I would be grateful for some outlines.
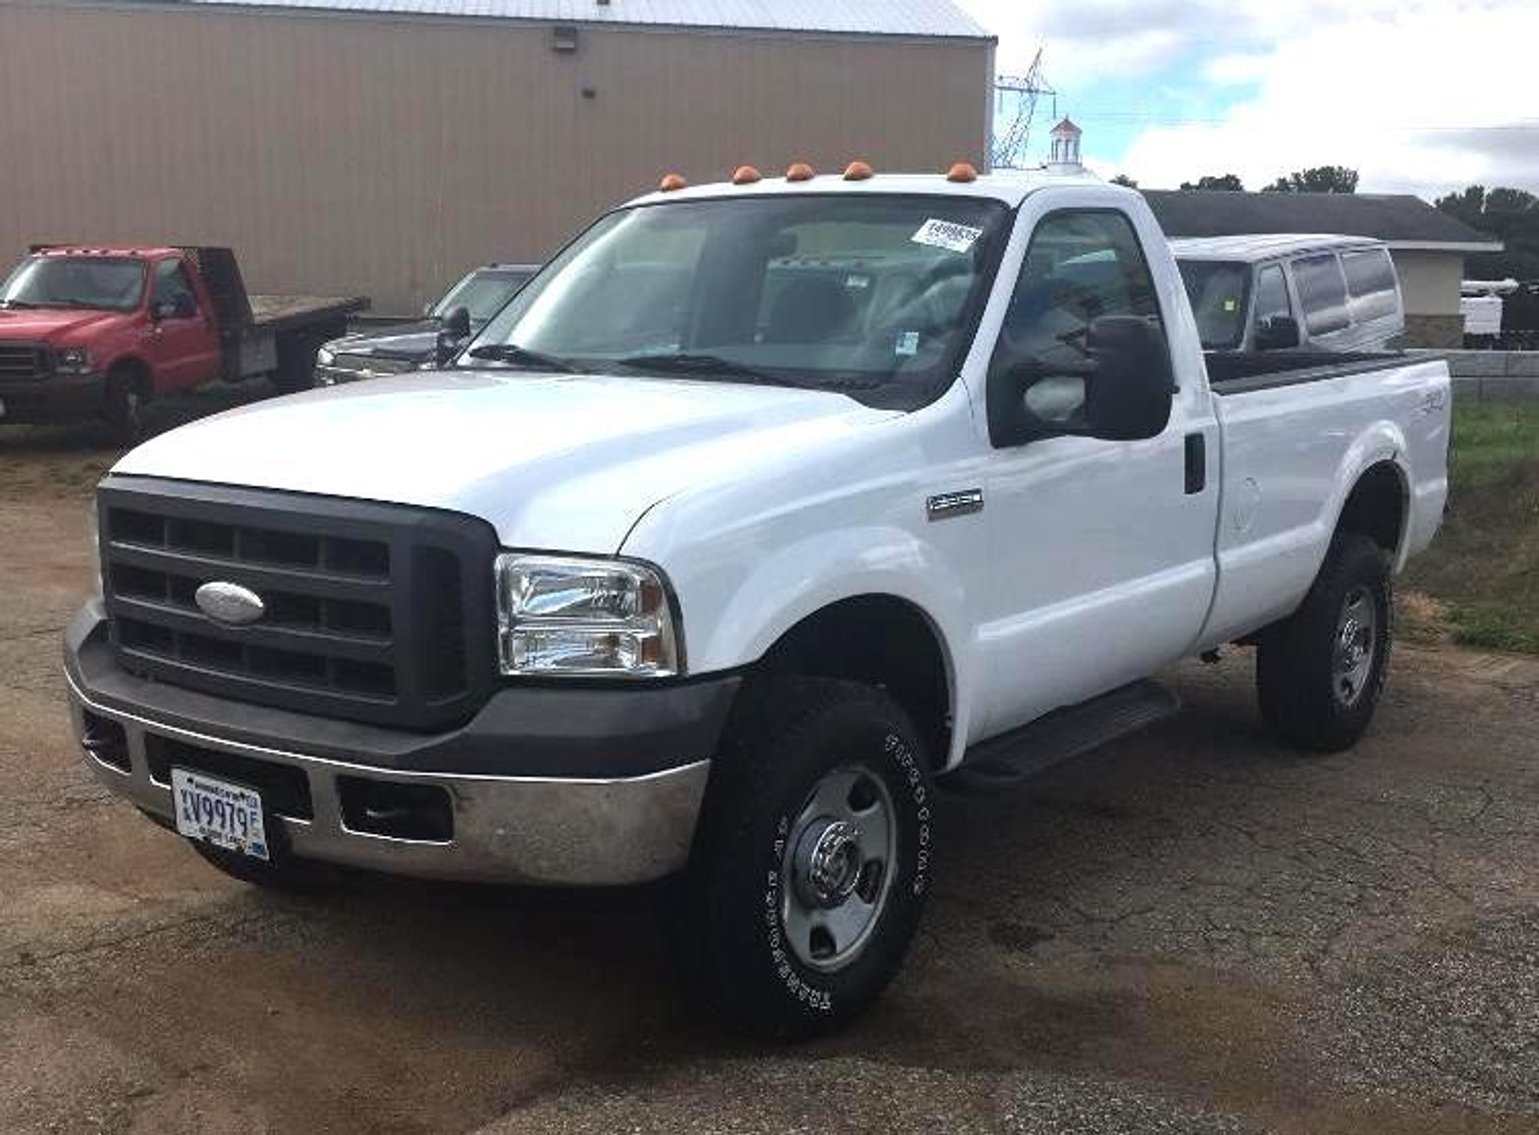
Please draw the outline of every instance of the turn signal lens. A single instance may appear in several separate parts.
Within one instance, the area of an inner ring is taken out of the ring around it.
[[[864,161],[856,160],[849,163],[844,172],[843,179],[849,181],[861,181],[869,179],[873,176],[874,172],[871,166]]]
[[[670,192],[680,190],[687,187],[688,182],[682,175],[675,173],[669,173],[662,178],[659,184],[659,190],[663,192]]]
[[[815,176],[813,168],[805,162],[796,162],[789,166],[785,175],[786,180],[792,182],[798,182],[811,180]]]
[[[734,185],[744,185],[756,183],[763,179],[758,169],[750,165],[742,165],[737,168],[733,174],[731,180]]]
[[[950,167],[947,176],[948,181],[958,183],[969,183],[977,180],[978,174],[974,166],[965,162],[957,162]]]

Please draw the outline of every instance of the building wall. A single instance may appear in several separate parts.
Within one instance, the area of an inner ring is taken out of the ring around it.
[[[1406,312],[1421,315],[1459,315],[1460,286],[1464,269],[1464,255],[1459,253],[1396,250],[1391,253],[1400,277]]]
[[[228,244],[237,248],[251,290],[371,295],[376,311],[412,312],[475,262],[542,260],[606,206],[654,188],[662,171],[677,170],[694,181],[723,179],[740,162],[776,172],[797,158],[834,171],[857,155],[888,171],[943,169],[953,160],[985,160],[993,60],[989,42],[582,27],[576,53],[552,52],[549,25],[328,13],[199,10],[48,0],[0,0],[0,257],[38,241]]]
[[[1399,275],[1406,314],[1406,341],[1408,346],[1434,348],[1462,346],[1463,321],[1459,307],[1460,284],[1463,273],[1464,259],[1462,254],[1441,252],[1393,251],[1392,255]]]

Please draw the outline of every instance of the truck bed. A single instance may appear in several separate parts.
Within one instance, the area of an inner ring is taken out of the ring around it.
[[[267,295],[253,294],[248,296],[252,316],[250,327],[257,330],[280,331],[293,327],[341,318],[366,309],[370,302],[362,297],[333,297],[298,295]]]
[[[1396,564],[1428,543],[1438,526],[1447,489],[1445,455],[1448,448],[1450,381],[1444,361],[1393,354],[1363,355],[1270,352],[1208,359],[1217,374],[1210,379],[1223,436],[1221,519],[1215,537],[1220,580],[1201,647],[1228,642],[1294,610],[1307,592],[1329,547],[1338,517],[1359,470],[1382,460],[1398,468],[1405,511]]]

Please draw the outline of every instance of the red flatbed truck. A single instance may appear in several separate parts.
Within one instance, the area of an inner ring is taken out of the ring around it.
[[[142,430],[141,409],[148,400],[192,389],[216,378],[232,382],[267,375],[281,394],[309,387],[319,344],[346,332],[348,316],[369,306],[363,297],[249,295],[233,251],[216,247],[80,247],[36,245],[0,286],[0,424],[107,419],[123,441],[136,441]]]

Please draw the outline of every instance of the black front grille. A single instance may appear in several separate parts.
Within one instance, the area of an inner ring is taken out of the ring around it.
[[[0,343],[0,380],[7,379],[38,380],[47,377],[52,371],[51,354],[47,346],[26,344]]]
[[[495,671],[492,566],[497,540],[490,526],[471,517],[419,508],[126,477],[109,477],[99,492],[104,587],[114,642],[124,668],[147,676],[260,704],[413,729],[440,729],[465,720],[489,694]],[[215,581],[239,585],[261,597],[262,617],[244,626],[214,620],[197,603],[198,588]]]

